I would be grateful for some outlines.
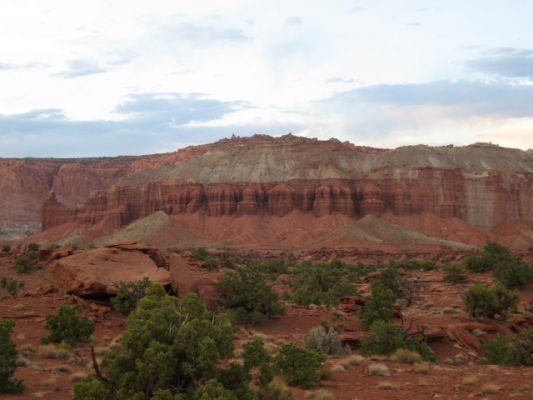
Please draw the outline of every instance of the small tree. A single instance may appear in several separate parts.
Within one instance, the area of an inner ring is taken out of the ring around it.
[[[416,352],[424,359],[430,361],[434,361],[435,357],[431,350],[421,335],[408,335],[398,326],[392,322],[378,320],[373,323],[370,329],[372,334],[362,339],[360,349],[361,353],[369,355],[375,354],[380,355],[389,355],[399,349],[405,349]]]
[[[51,334],[40,341],[44,344],[53,343],[64,343],[73,346],[82,341],[88,341],[95,328],[94,322],[88,318],[79,318],[82,311],[80,305],[63,305],[60,309],[57,315],[47,315],[45,327],[51,331]]]
[[[306,388],[312,388],[319,382],[323,368],[323,364],[325,360],[325,355],[303,348],[297,346],[293,344],[283,344],[280,352],[276,357],[275,362],[277,367],[284,375],[289,385],[294,385]]]
[[[146,291],[150,285],[150,280],[147,278],[136,282],[131,282],[127,283],[123,282],[119,282],[116,296],[111,299],[111,304],[114,310],[128,316],[135,308],[138,301],[144,296]]]
[[[477,282],[473,287],[466,291],[464,298],[466,309],[472,317],[477,318],[483,317],[490,318],[495,318],[496,315],[500,315],[504,319],[505,319],[509,310],[515,308],[519,300],[519,293],[515,290],[508,290],[502,284],[497,284],[493,289]]]
[[[445,266],[445,271],[444,282],[455,284],[466,282],[468,278],[463,269],[461,265],[455,264],[453,264],[446,267]]]
[[[18,355],[15,344],[11,341],[11,336],[15,323],[11,320],[0,320],[0,393],[21,393],[24,389],[23,381],[12,379],[16,369],[17,354]]]
[[[2,248],[2,252],[5,253],[10,253],[11,251],[11,246],[7,245],[3,245]]]
[[[335,263],[329,264],[320,264],[312,265],[304,264],[299,267],[294,284],[292,295],[292,300],[297,304],[308,306],[312,304],[318,305],[337,306],[343,297],[351,295],[355,293],[355,289],[346,277],[341,264]]]
[[[381,320],[391,320],[394,316],[394,304],[397,298],[393,291],[384,287],[380,281],[374,281],[371,286],[372,294],[371,298],[368,300],[360,310],[359,316],[363,325],[368,328],[371,326],[374,321]]]
[[[270,318],[285,313],[283,305],[279,301],[279,297],[267,283],[262,275],[258,274],[251,270],[242,268],[237,270],[226,273],[219,282],[222,298],[222,304],[233,313],[238,321],[244,323],[250,323],[254,324],[263,322],[266,318]]]

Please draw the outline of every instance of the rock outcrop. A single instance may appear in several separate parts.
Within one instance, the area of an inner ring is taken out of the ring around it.
[[[80,251],[58,260],[53,270],[55,281],[61,291],[80,296],[88,296],[111,295],[116,294],[118,282],[133,282],[147,278],[154,282],[166,285],[171,283],[170,273],[164,268],[159,268],[156,263],[158,259],[155,255],[157,251],[138,244],[130,243],[84,251]]]

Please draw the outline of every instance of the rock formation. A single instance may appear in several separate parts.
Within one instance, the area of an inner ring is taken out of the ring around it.
[[[82,160],[0,160],[0,195],[5,202],[0,202],[0,213],[5,224],[34,232],[39,225],[41,212],[43,230],[69,224],[82,227],[99,226],[102,232],[110,232],[158,211],[171,215],[200,214],[209,217],[236,217],[250,215],[282,217],[294,212],[308,213],[319,218],[337,214],[359,219],[369,215],[411,216],[425,213],[448,219],[459,219],[474,227],[489,229],[516,221],[528,224],[533,223],[533,153],[483,144],[460,147],[442,147],[414,146],[388,150],[365,148],[334,140],[322,141],[289,135],[279,138],[257,135],[252,137],[227,139],[214,144],[194,147],[167,154],[133,158]]]

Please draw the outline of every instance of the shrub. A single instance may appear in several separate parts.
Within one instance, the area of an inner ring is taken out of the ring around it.
[[[136,282],[128,282],[130,283],[120,282],[118,285],[117,293],[115,297],[111,299],[111,305],[116,311],[125,315],[129,315],[135,308],[138,301],[144,296],[146,291],[150,285],[150,280],[147,278]]]
[[[25,255],[21,255],[15,259],[15,267],[17,272],[21,274],[23,273],[27,273],[30,271],[32,264],[31,260]]]
[[[500,335],[497,335],[492,339],[481,345],[488,363],[492,364],[507,365],[514,365],[533,366],[533,328],[529,328],[513,337],[510,341]]]
[[[198,248],[196,248],[191,251],[191,253],[192,257],[200,261],[206,261],[210,255],[206,248],[202,247]]]
[[[402,348],[404,343],[404,334],[401,328],[392,322],[389,322],[381,320],[377,320],[371,325],[370,329],[372,334],[362,339],[361,344],[360,353],[367,355],[374,354],[383,355],[387,355],[393,352],[397,349]]]
[[[3,245],[2,248],[2,252],[5,253],[10,253],[11,251],[11,246],[7,245]]]
[[[25,286],[25,282],[23,281],[18,281],[12,278],[8,277],[1,277],[0,280],[0,287],[1,287],[7,290],[11,295],[15,295],[19,289]]]
[[[369,365],[368,370],[369,374],[375,376],[389,376],[390,374],[389,368],[385,364],[379,363],[374,363]]]
[[[279,297],[267,283],[262,275],[258,274],[251,270],[242,268],[237,270],[226,273],[218,283],[222,293],[222,305],[232,311],[238,321],[244,323],[262,323],[266,318],[270,318],[285,313],[283,305],[279,301]]]
[[[393,292],[397,298],[404,298],[409,301],[411,300],[412,292],[413,291],[410,282],[404,276],[400,275],[397,268],[393,266],[389,266],[380,273],[377,279],[383,288],[387,289]]]
[[[203,399],[218,397],[234,399],[237,395],[231,395],[229,384],[235,384],[236,379],[245,379],[241,386],[247,385],[247,377],[243,375],[243,368],[234,365],[227,370],[220,369],[221,362],[233,354],[233,329],[229,320],[224,314],[211,314],[196,294],[190,294],[180,302],[174,297],[167,294],[161,285],[152,285],[128,318],[128,325],[119,344],[113,347],[104,356],[100,369],[103,380],[98,382],[93,378],[89,378],[76,385],[75,393],[80,393],[76,400],[108,399],[119,400],[180,399],[196,395]],[[102,393],[101,398],[90,393]]]
[[[422,361],[422,356],[418,352],[402,348],[400,348],[390,355],[390,360],[396,362],[400,363],[411,364],[418,363]]]
[[[36,243],[29,243],[26,248],[26,252],[32,252],[34,253],[39,251],[40,246]]]
[[[381,320],[391,320],[394,316],[394,304],[396,300],[396,296],[393,291],[384,287],[382,283],[378,281],[374,281],[371,286],[372,294],[371,298],[364,305],[359,312],[359,317],[363,325],[367,328],[371,326],[374,321]]]
[[[303,348],[297,346],[293,344],[284,344],[281,348],[280,352],[276,357],[275,362],[277,367],[284,375],[289,385],[294,385],[306,388],[312,388],[319,382],[325,359],[325,355]]]
[[[351,295],[355,293],[355,289],[345,276],[344,271],[340,263],[331,263],[329,264],[303,264],[298,268],[292,294],[292,300],[297,304],[308,306],[312,304],[318,305],[337,306],[343,297]]]
[[[533,268],[525,262],[519,257],[513,254],[509,249],[502,245],[494,242],[488,242],[481,253],[467,257],[465,261],[465,266],[473,272],[485,272],[489,270],[493,272],[493,276],[507,288],[515,288],[525,285],[533,280]]]
[[[74,346],[79,342],[88,340],[94,331],[95,325],[93,321],[87,318],[80,318],[79,316],[82,311],[81,307],[78,305],[63,305],[60,309],[57,315],[47,315],[45,327],[52,332],[48,337],[44,338],[40,341],[44,344],[53,343],[65,343]]]
[[[515,290],[508,290],[502,284],[497,284],[493,289],[477,282],[473,287],[466,291],[464,295],[464,302],[467,310],[472,317],[477,318],[483,317],[494,318],[498,315],[505,319],[509,310],[515,308],[519,300],[519,293]]]
[[[371,335],[362,339],[360,350],[362,354],[368,355],[372,354],[383,355],[389,355],[399,349],[404,349],[418,353],[424,359],[430,361],[434,361],[435,357],[431,350],[425,342],[423,337],[417,336],[409,336],[398,326],[391,322],[378,320],[373,323],[370,329]]]
[[[491,268],[490,264],[488,264],[486,259],[482,255],[477,254],[471,255],[465,258],[464,262],[465,268],[474,273],[481,273],[489,271]]]
[[[468,278],[461,265],[453,264],[446,267],[445,266],[445,271],[444,282],[455,284],[466,282]]]
[[[341,356],[345,356],[351,354],[351,350],[349,346],[343,346],[341,341],[337,333],[332,327],[327,330],[322,325],[311,329],[304,339],[305,346],[312,350],[330,355]]]
[[[265,385],[272,381],[273,375],[272,358],[266,350],[264,346],[264,340],[256,335],[253,339],[244,345],[244,353],[243,357],[244,361],[244,368],[247,372],[252,368],[259,368],[260,372],[259,381],[261,385]]]
[[[276,376],[269,384],[261,386],[258,392],[258,400],[293,400],[294,396],[293,394],[282,379]]]
[[[16,369],[16,367],[18,353],[15,345],[10,338],[15,324],[12,320],[0,320],[0,393],[20,393],[25,389],[21,380],[12,379]]]

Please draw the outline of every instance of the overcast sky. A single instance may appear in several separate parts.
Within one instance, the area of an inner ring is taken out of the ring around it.
[[[262,133],[277,135],[289,133],[324,139],[332,137],[363,145],[391,147],[422,143],[431,145],[466,144],[481,141],[525,149],[533,147],[533,1],[525,0],[159,0],[5,0],[0,2],[0,156],[90,156],[165,152],[189,145],[215,141],[226,136]]]

